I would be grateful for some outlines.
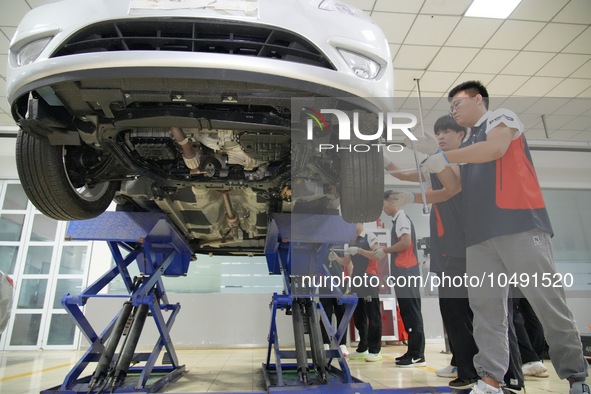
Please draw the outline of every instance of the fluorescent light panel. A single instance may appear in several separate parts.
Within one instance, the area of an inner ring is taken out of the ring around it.
[[[474,0],[464,15],[470,17],[478,17],[489,18],[506,19],[513,11],[522,0]]]

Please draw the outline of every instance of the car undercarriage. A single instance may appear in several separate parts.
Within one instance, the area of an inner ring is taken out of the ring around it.
[[[60,220],[69,220],[90,218],[105,210],[114,197],[120,210],[164,211],[200,252],[259,253],[263,250],[269,217],[274,212],[291,212],[298,201],[311,213],[336,212],[339,195],[344,192],[341,175],[341,158],[348,154],[320,153],[309,147],[307,141],[294,141],[291,97],[309,93],[280,91],[244,83],[241,90],[220,92],[221,81],[216,82],[217,94],[199,94],[207,89],[193,80],[183,91],[162,87],[163,81],[152,81],[145,86],[116,86],[121,80],[98,80],[58,83],[43,91],[44,95],[31,93],[22,103],[20,126],[23,130],[18,141],[19,167],[24,176],[23,184],[36,206],[44,213]],[[369,211],[356,206],[343,213],[349,221],[368,221],[376,211],[375,206]],[[318,185],[313,191],[293,192],[292,179]],[[52,95],[71,105],[51,106]],[[373,157],[373,169],[379,169],[379,157]],[[167,80],[166,85],[180,85],[180,81]],[[349,172],[363,163],[351,162]],[[44,159],[39,160],[38,151],[47,151]],[[155,85],[161,85],[158,91],[148,90]],[[349,161],[359,159],[349,152]],[[356,171],[371,170],[361,166]],[[54,187],[51,183],[70,185]]]
[[[256,254],[264,251],[268,223],[273,213],[296,212],[339,214],[348,222],[369,222],[380,216],[383,185],[383,159],[381,153],[323,152],[301,136],[306,125],[305,114],[295,101],[307,99],[360,98],[390,91],[392,72],[383,57],[370,52],[383,47],[387,53],[387,42],[380,38],[372,49],[358,37],[343,39],[336,33],[330,45],[325,39],[306,37],[296,30],[306,31],[307,35],[327,35],[326,30],[310,31],[310,25],[293,22],[291,28],[278,27],[284,13],[294,9],[282,3],[267,2],[259,17],[212,16],[209,10],[194,10],[206,17],[161,16],[132,15],[121,3],[113,2],[114,17],[104,15],[91,23],[93,17],[75,2],[69,5],[87,22],[69,18],[62,21],[67,31],[48,25],[30,37],[26,29],[17,33],[11,48],[9,91],[13,119],[20,125],[16,156],[20,179],[29,199],[44,214],[57,220],[83,220],[102,214],[115,200],[118,211],[164,211],[198,253],[235,254]],[[343,20],[333,19],[332,30],[341,31],[350,18],[378,34],[378,27],[346,12]],[[304,2],[301,18],[324,20],[332,14]],[[323,141],[338,144],[338,133],[328,120],[329,129],[319,134]],[[27,58],[29,51],[50,42],[40,59]],[[375,112],[381,108],[367,98],[361,112]],[[38,26],[44,18],[33,13],[27,23]],[[61,19],[60,5],[55,5],[55,19]],[[45,42],[44,35],[57,38]]]

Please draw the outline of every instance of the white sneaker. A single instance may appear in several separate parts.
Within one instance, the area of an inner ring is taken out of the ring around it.
[[[327,344],[322,345],[324,346],[324,350],[327,351],[325,350],[330,350],[330,346],[331,345]]]
[[[478,380],[477,384],[473,387],[472,391],[470,391],[470,394],[503,394],[503,392],[501,388],[496,388],[492,386],[488,385],[488,384],[481,380]]]
[[[356,351],[351,354],[350,353],[348,359],[365,359],[365,358],[369,353],[367,350],[363,352],[358,352]]]
[[[540,377],[548,377],[549,375],[547,369],[541,361],[532,361],[534,362],[529,362],[522,365],[522,369],[523,375],[527,376]]]
[[[591,391],[589,385],[587,385],[585,381],[578,381],[580,382],[576,382],[572,383],[572,385],[570,389],[569,394],[587,394],[591,393]]]
[[[347,348],[346,345],[341,345],[339,346],[344,357],[348,357],[349,353]]]
[[[365,361],[368,362],[375,362],[383,360],[383,355],[382,357],[381,353],[373,354],[375,353],[370,353],[365,357]]]
[[[457,378],[458,376],[457,371],[457,367],[450,365],[447,366],[439,369],[435,371],[436,375],[440,377],[449,378]]]

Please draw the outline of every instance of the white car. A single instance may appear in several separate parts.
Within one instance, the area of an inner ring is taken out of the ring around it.
[[[335,0],[66,0],[34,8],[23,19],[10,43],[6,92],[13,116],[20,127],[16,156],[20,180],[30,200],[43,214],[59,220],[87,219],[101,214],[114,199],[123,210],[166,212],[198,252],[261,253],[271,213],[296,211],[316,213],[333,212],[336,207],[348,222],[369,222],[381,213],[383,185],[383,161],[381,152],[361,154],[313,149],[292,136],[301,108],[292,109],[292,98],[345,98],[361,100],[368,113],[385,111],[393,94],[393,72],[388,44],[381,30],[362,11]]]
[[[0,272],[0,335],[3,333],[8,324],[11,313],[13,300],[14,286],[12,279],[1,271]]]

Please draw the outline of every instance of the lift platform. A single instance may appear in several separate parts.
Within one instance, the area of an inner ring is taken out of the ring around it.
[[[147,393],[159,391],[185,373],[185,366],[180,364],[169,333],[180,309],[180,303],[170,304],[164,286],[162,277],[186,275],[193,251],[165,215],[160,213],[107,212],[94,219],[70,222],[66,237],[75,240],[107,241],[115,265],[78,295],[66,294],[62,299],[62,304],[91,345],[67,375],[61,385],[46,390],[41,393]],[[373,390],[371,386],[353,377],[338,345],[345,332],[357,302],[356,296],[343,294],[337,289],[331,294],[318,294],[314,285],[306,282],[305,278],[328,275],[324,262],[332,245],[341,245],[354,237],[355,225],[344,222],[339,216],[295,214],[276,214],[270,224],[265,252],[270,273],[282,275],[284,283],[284,293],[273,295],[271,306],[272,312],[266,361],[262,364],[267,393],[290,392],[331,393],[367,393],[374,392],[404,394],[452,392],[446,388],[425,388]],[[92,298],[119,298],[123,300],[121,309],[99,335],[83,313],[82,308]],[[295,350],[281,350],[275,317],[281,309],[292,316],[295,344]],[[346,308],[342,323],[334,330],[318,298],[324,296],[337,297]],[[159,334],[151,353],[135,352],[146,321],[153,319]],[[127,290],[123,294],[108,294],[100,292],[118,277],[122,280]],[[322,323],[330,338],[330,350],[324,350],[320,327]],[[128,267],[135,262],[141,275],[132,279]],[[85,371],[93,369],[92,375],[80,377]],[[160,358],[163,348],[167,352]],[[332,364],[336,359],[338,366]]]
[[[346,331],[348,323],[353,314],[358,298],[353,295],[343,295],[338,287],[327,294],[319,294],[311,279],[329,276],[325,264],[331,245],[336,244],[342,245],[355,237],[355,225],[344,222],[340,216],[334,215],[299,214],[275,214],[269,228],[265,253],[270,273],[283,276],[284,294],[273,294],[271,306],[271,319],[267,357],[266,361],[263,365],[263,371],[268,392],[296,391],[347,392],[358,393],[371,392],[371,386],[352,377],[346,361],[338,345]],[[277,313],[281,309],[292,315],[295,346],[295,350],[281,350],[276,323]],[[318,297],[337,297],[346,308],[341,324],[334,330],[320,302]],[[323,325],[330,338],[330,350],[324,350],[320,325]],[[339,369],[331,364],[334,359],[339,363]],[[273,354],[276,363],[270,362]],[[306,334],[310,338],[306,344]]]
[[[369,383],[365,383],[352,376],[346,360],[338,346],[346,330],[357,303],[356,295],[345,295],[336,287],[332,293],[319,294],[313,283],[305,278],[329,276],[325,263],[331,247],[341,246],[355,238],[355,224],[346,223],[340,216],[311,214],[274,214],[269,227],[265,251],[269,272],[283,277],[284,289],[282,294],[273,294],[271,305],[271,319],[267,357],[263,367],[267,393],[295,392],[300,393],[378,393],[385,394],[450,393],[454,391],[446,387],[423,387],[374,390]],[[295,350],[285,350],[280,347],[276,321],[277,314],[281,309],[292,316]],[[341,324],[334,330],[319,300],[322,297],[337,297],[346,308]],[[321,323],[330,337],[330,350],[324,350],[320,327]],[[339,366],[331,365],[335,359]]]
[[[67,237],[74,240],[106,241],[111,252],[115,265],[92,284],[78,295],[66,294],[62,299],[62,304],[90,344],[89,348],[68,374],[61,385],[44,391],[41,393],[135,393],[159,391],[168,383],[177,379],[185,372],[185,366],[179,363],[170,332],[180,308],[180,303],[170,304],[163,283],[163,276],[181,276],[187,273],[193,251],[165,215],[160,213],[107,212],[94,219],[70,222],[67,232]],[[83,313],[82,308],[90,298],[121,298],[123,302],[122,308],[101,333],[97,333]],[[159,337],[150,353],[135,352],[144,325],[149,318],[155,322]],[[115,278],[121,278],[127,290],[125,294],[100,294]],[[127,268],[134,262],[138,264],[140,276],[132,279]],[[80,377],[87,367],[97,365],[92,376]],[[164,348],[166,352],[158,365],[159,356]]]

